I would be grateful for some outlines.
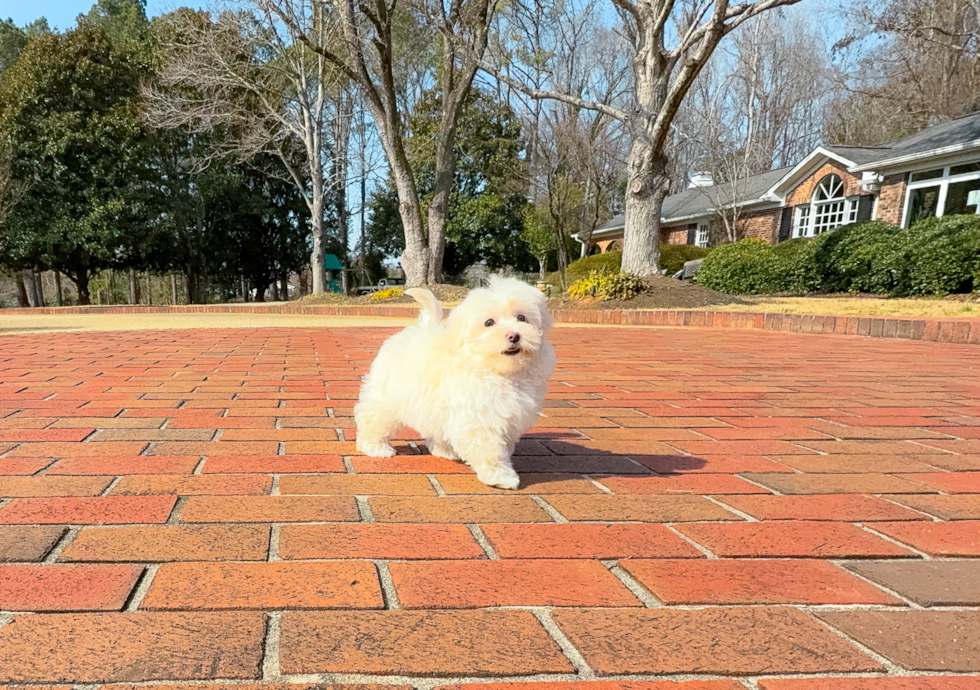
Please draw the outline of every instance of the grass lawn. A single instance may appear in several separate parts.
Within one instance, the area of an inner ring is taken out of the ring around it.
[[[722,311],[763,311],[777,313],[803,314],[949,318],[980,318],[980,302],[966,302],[953,299],[940,299],[920,298],[916,299],[849,297],[813,297],[747,297],[753,304],[748,307],[740,305],[732,305],[709,308]]]

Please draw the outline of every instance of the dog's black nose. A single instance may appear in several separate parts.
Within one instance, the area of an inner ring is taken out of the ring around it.
[[[507,336],[507,340],[513,344],[519,343],[521,337],[519,333],[514,332],[510,332]]]

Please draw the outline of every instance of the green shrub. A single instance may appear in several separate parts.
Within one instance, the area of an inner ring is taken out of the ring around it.
[[[704,248],[691,245],[681,245],[663,244],[660,248],[660,263],[661,269],[666,270],[666,275],[672,275],[681,269],[685,262],[706,257],[711,252],[711,248]]]
[[[915,223],[911,228],[897,233],[895,242],[888,254],[881,259],[882,269],[891,276],[891,292],[895,295],[942,295],[980,290],[980,217],[967,215],[928,219]]]
[[[567,282],[572,283],[585,277],[592,271],[616,272],[620,270],[622,261],[622,251],[617,250],[601,254],[597,254],[579,259],[569,264],[566,271]],[[680,270],[685,262],[707,256],[711,249],[698,247],[691,245],[677,245],[663,244],[660,248],[660,261],[661,269],[667,271],[667,275],[671,275]]]
[[[813,240],[813,268],[818,289],[824,292],[849,292],[878,293],[890,291],[892,280],[881,259],[891,253],[896,237],[897,229],[881,221],[873,221],[846,225],[824,233]]]
[[[820,287],[819,275],[816,269],[814,253],[817,246],[813,238],[797,238],[788,240],[773,246],[773,254],[777,262],[772,287],[773,291],[778,292],[808,293],[819,291]]]
[[[612,273],[620,270],[622,259],[622,251],[611,251],[604,254],[596,254],[582,258],[570,263],[566,270],[566,278],[569,284],[573,283],[585,277],[592,271],[599,271]]]
[[[645,284],[639,277],[624,271],[613,272],[594,270],[584,277],[571,284],[566,292],[567,296],[571,299],[579,300],[589,298],[626,300],[636,296],[643,291]]]
[[[704,259],[696,278],[698,283],[711,289],[730,294],[760,294],[780,289],[778,276],[779,262],[773,249],[768,243],[759,239],[746,239],[716,248]]]

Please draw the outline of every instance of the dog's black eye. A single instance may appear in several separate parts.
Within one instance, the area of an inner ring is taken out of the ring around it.
[[[526,318],[523,314],[519,314],[516,319],[520,322],[526,322]]]
[[[493,319],[489,319],[484,323],[485,327],[492,327],[495,323]]]

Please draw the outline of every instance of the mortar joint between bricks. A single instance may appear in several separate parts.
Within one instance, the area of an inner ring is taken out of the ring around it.
[[[161,564],[149,564],[140,574],[136,585],[124,605],[122,610],[128,612],[134,612],[139,609],[151,585],[156,573],[159,569]]]
[[[48,552],[42,562],[45,563],[55,563],[61,554],[74,539],[81,529],[79,526],[70,526],[67,530]]]
[[[390,572],[388,562],[384,560],[376,560],[375,564],[381,585],[383,602],[386,610],[401,609],[400,601]]]
[[[856,523],[859,528],[904,549],[914,553],[924,560],[934,560],[931,555],[914,547],[909,544],[902,542],[887,535],[877,530],[872,526],[865,523]]]
[[[357,503],[357,507],[361,522],[371,523],[375,522],[374,516],[369,504],[368,497],[366,496],[360,495],[354,497]]]
[[[466,527],[474,538],[484,551],[488,559],[493,560],[499,560],[499,556],[479,524],[472,523],[467,523]]]
[[[174,525],[179,524],[179,518],[183,508],[186,504],[189,498],[185,496],[179,496],[176,501],[172,510],[165,524],[170,525]]]
[[[720,499],[715,497],[716,496],[703,495],[703,497],[722,508],[730,511],[749,522],[759,522],[758,519],[723,502],[725,497],[723,494]]]
[[[540,507],[557,523],[566,524],[564,523],[569,523],[569,520],[563,516],[560,512],[539,495],[530,495],[531,499]]]
[[[592,484],[601,491],[606,494],[614,494],[614,492],[610,489],[601,484],[600,482],[589,475],[585,474],[580,475]]]
[[[434,474],[427,474],[425,475],[433,487],[436,492],[438,496],[446,496],[447,494]]]
[[[270,488],[270,496],[276,496],[281,495],[280,484],[281,474],[272,474],[272,484]]]
[[[123,477],[121,476],[115,476],[108,485],[99,496],[106,496],[110,495],[111,491],[122,481]],[[52,466],[47,466],[45,470],[49,469]]]
[[[356,474],[355,469],[352,462],[351,456],[344,456],[342,459],[346,474]]]
[[[270,612],[267,617],[266,632],[263,648],[262,671],[262,681],[267,682],[279,682],[283,680],[280,665],[280,638],[281,612]]]
[[[645,587],[615,561],[611,565],[607,565],[607,561],[602,563],[616,578],[620,580],[627,589],[643,603],[646,608],[662,608],[663,604]]]
[[[538,620],[568,659],[576,670],[580,680],[597,680],[596,674],[588,665],[584,657],[552,618],[550,609],[545,608],[532,608],[531,612]]]
[[[683,533],[675,528],[674,524],[663,523],[665,527],[691,545],[708,558],[711,559],[717,559],[720,558],[711,551]]]
[[[270,538],[267,562],[281,562],[282,560],[280,553],[280,542],[282,523],[274,523],[270,525]]]
[[[842,631],[833,626],[817,616],[809,616],[834,634],[847,642],[877,662],[887,670],[890,675],[903,676],[908,676],[912,674],[857,640],[849,636]],[[803,608],[804,611],[810,612]]]

